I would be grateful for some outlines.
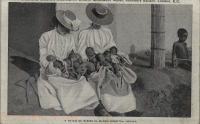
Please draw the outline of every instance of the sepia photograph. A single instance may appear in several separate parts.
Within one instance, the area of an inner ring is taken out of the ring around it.
[[[10,116],[30,116],[71,117],[72,121],[76,117],[121,117],[126,118],[135,117],[140,118],[144,117],[185,118],[192,118],[192,88],[195,82],[192,77],[194,76],[194,58],[199,59],[199,55],[193,55],[194,47],[193,4],[128,4],[86,3],[18,2],[8,2],[8,24],[7,61],[7,77],[6,90],[5,94],[7,99],[5,103],[7,108],[4,114]]]
[[[191,45],[192,39],[192,5],[125,5],[109,4],[105,5],[101,4],[65,4],[43,3],[14,3],[10,2],[9,7],[8,60],[8,91],[13,91],[8,93],[8,114],[11,115],[17,114],[22,115],[66,115],[89,116],[115,116],[170,117],[191,117],[191,67],[192,49]]]

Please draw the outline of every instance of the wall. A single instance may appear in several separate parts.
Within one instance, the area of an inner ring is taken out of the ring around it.
[[[34,59],[39,60],[39,39],[42,34],[43,33],[50,30],[54,28],[52,21],[53,14],[55,14],[55,4],[53,3],[47,3],[49,4],[43,3],[9,3],[9,24],[8,29],[9,27],[8,40],[8,46],[13,49],[20,51],[34,58]]]
[[[115,40],[118,46],[119,50],[129,53],[131,52],[132,53],[143,50],[150,50],[151,40],[151,5],[135,5],[121,4],[123,5],[117,4],[107,4],[106,6],[111,9],[111,10],[114,15],[114,22],[110,25],[108,26],[112,31]],[[191,46],[192,37],[191,39],[192,29],[192,6],[188,5],[166,5],[165,8],[165,37],[166,41],[165,42],[165,46],[166,50],[171,50],[173,43],[174,42],[178,40],[177,35],[177,30],[180,28],[186,28],[188,31],[188,38],[186,42],[188,43],[188,47],[192,47]],[[81,29],[84,29],[88,27],[91,21],[88,19],[85,13],[85,8],[87,4],[57,4],[57,10],[61,9],[62,10],[70,9],[71,10],[82,20]],[[77,36],[79,32],[75,32],[75,36]]]
[[[185,28],[188,32],[188,37],[186,41],[188,47],[191,47],[192,43],[192,5],[180,5],[182,6],[174,5],[167,5],[165,8],[165,27],[166,32],[165,35],[165,40],[166,38],[165,45],[167,50],[172,48],[173,42],[174,42],[178,40],[177,33],[178,29],[181,28]]]
[[[38,60],[39,56],[39,49],[38,40],[42,33],[54,28],[52,21],[52,17],[55,12],[55,7],[57,11],[60,9],[63,10],[70,9],[75,13],[82,22],[80,28],[80,30],[87,28],[91,22],[87,17],[85,11],[87,4],[65,4],[41,3],[9,3],[9,34],[8,43],[9,47],[22,52]],[[112,24],[108,26],[112,31],[115,40],[118,46],[119,50],[129,53],[131,52],[133,53],[137,51],[144,50],[149,50],[151,41],[151,5],[130,5],[122,4],[124,5],[116,4],[107,4],[106,6],[111,9],[114,16],[114,20]],[[182,27],[188,29],[188,38],[186,42],[188,43],[188,47],[191,47],[192,35],[192,5],[166,5],[165,8],[165,40],[166,38],[165,45],[166,49],[171,51],[171,48],[174,42],[178,40],[177,35],[177,30]],[[75,38],[77,38],[79,32],[74,32]]]

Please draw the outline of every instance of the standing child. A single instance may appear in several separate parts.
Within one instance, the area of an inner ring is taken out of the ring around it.
[[[173,67],[178,67],[178,64],[181,63],[189,64],[191,67],[191,63],[189,61],[189,57],[188,53],[187,44],[185,41],[187,40],[188,33],[186,29],[182,28],[180,28],[177,33],[179,38],[180,39],[176,42],[174,42],[173,46],[172,57],[172,61]]]

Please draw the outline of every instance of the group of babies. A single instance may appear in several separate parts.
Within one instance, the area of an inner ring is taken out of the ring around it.
[[[94,72],[98,72],[101,66],[105,66],[115,74],[118,76],[122,75],[121,74],[120,69],[120,64],[122,67],[125,63],[125,62],[121,56],[117,54],[118,51],[116,47],[114,46],[108,50],[103,53],[98,53],[97,55],[92,47],[87,47],[85,51],[88,59],[87,61],[83,61],[81,56],[79,55],[81,54],[76,53],[72,50],[68,56],[68,57],[63,60],[63,62],[58,60],[57,59],[54,63],[53,61],[53,67],[59,69],[61,72],[61,77],[67,78],[73,80],[79,80],[81,76],[85,76],[87,78]],[[63,63],[64,61],[65,63],[65,64]]]

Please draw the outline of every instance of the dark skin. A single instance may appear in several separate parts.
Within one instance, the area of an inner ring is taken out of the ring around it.
[[[183,59],[186,58],[187,58],[187,54],[188,54],[186,47],[186,43],[185,42],[187,39],[188,33],[186,32],[182,32],[178,34],[179,40],[173,44],[172,59],[173,68],[174,67],[178,67],[177,63],[176,60],[177,62],[176,58],[178,58],[180,56],[180,59],[182,57],[180,55],[182,54],[183,55],[185,55]],[[181,50],[185,50],[183,51],[182,52],[186,54],[183,54],[181,52]]]
[[[97,61],[99,62],[99,66],[98,70],[100,67],[100,66],[104,65],[102,66],[108,66],[109,70],[113,71],[114,73],[114,70],[110,63],[107,61],[106,60],[103,54],[102,53],[98,53],[96,56]]]
[[[109,64],[110,62],[113,68],[113,72],[116,74],[118,74],[120,69],[119,70],[119,65],[115,63],[112,63],[111,57],[111,53],[109,51],[105,51],[104,54],[104,55],[107,62],[108,60]]]
[[[95,65],[93,63],[89,62],[86,64],[87,70],[87,74],[85,76],[87,77],[92,73],[96,71]]]
[[[101,27],[102,26],[94,23],[92,23],[92,27],[96,29],[100,29]]]
[[[105,58],[105,60],[109,62],[110,64],[111,62],[111,55],[109,51],[105,51],[107,52],[103,52],[105,53],[103,54]]]
[[[66,71],[65,67],[61,61],[57,60],[53,63],[53,65],[54,67],[60,69],[62,73],[65,73]]]
[[[94,49],[91,47],[87,47],[85,51],[88,58],[89,59],[95,55]]]
[[[86,50],[86,54],[89,60],[89,62],[92,62],[95,66],[97,70],[97,61],[95,55],[96,57],[96,55],[93,48],[91,47],[87,47]]]
[[[118,51],[116,47],[114,47],[114,46],[110,48],[110,53],[119,57],[116,57],[120,60],[121,64],[125,64],[125,62],[122,57],[117,54],[117,50]]]

